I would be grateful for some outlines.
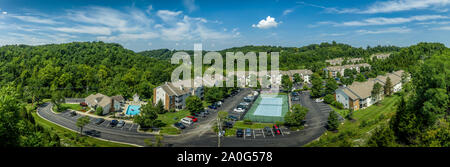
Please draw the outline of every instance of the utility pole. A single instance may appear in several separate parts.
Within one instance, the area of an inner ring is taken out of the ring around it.
[[[220,126],[221,128],[220,123],[220,118],[218,113],[217,118],[218,132],[217,136],[218,134],[218,146],[219,148],[221,144],[220,141],[220,136],[221,130]]]

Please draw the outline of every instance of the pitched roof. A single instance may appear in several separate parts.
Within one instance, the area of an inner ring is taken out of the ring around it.
[[[91,105],[97,105],[102,107],[106,107],[105,106],[110,104],[112,100],[111,98],[107,96],[100,93],[96,93],[98,94],[93,94],[88,96],[87,98],[86,96],[86,102]]]
[[[117,101],[124,101],[125,100],[123,96],[119,95],[117,96],[112,96],[111,98]]]
[[[392,84],[395,85],[401,82],[401,77],[396,76],[399,73],[403,73],[402,69],[401,71],[397,71],[392,73],[389,73],[384,76],[381,75],[376,78],[371,78],[364,82],[354,82],[350,85],[344,88],[339,88],[351,98],[355,100],[357,98],[364,99],[371,96],[371,93],[373,89],[374,84],[378,82],[382,85],[386,85],[385,84],[387,77],[390,77],[391,79]]]

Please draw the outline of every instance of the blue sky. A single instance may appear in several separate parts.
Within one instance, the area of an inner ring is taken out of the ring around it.
[[[450,41],[450,0],[379,0],[373,1],[351,0],[301,0],[297,1],[275,0],[202,1],[198,0],[173,0],[155,1],[133,0],[79,0],[75,1],[65,0],[1,0],[0,5],[0,45],[15,44],[23,44],[36,45],[54,43],[63,43],[75,41],[100,41],[120,43],[126,48],[138,51],[161,48],[178,49],[193,49],[194,43],[202,43],[205,50],[218,50],[235,46],[252,45],[301,46],[316,43],[335,41],[361,47],[380,45],[389,45],[406,46],[422,42],[440,42],[449,47]]]

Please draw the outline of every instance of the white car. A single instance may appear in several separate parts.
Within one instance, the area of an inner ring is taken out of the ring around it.
[[[314,101],[318,103],[320,102],[323,102],[325,100],[318,98]]]
[[[246,110],[242,108],[236,108],[235,107],[234,112],[244,112]]]
[[[193,124],[193,120],[190,118],[184,117],[186,118],[182,118],[181,121],[183,123],[188,125],[192,125]]]

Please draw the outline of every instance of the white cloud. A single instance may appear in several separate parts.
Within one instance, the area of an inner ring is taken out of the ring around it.
[[[450,26],[445,26],[441,27],[433,28],[430,30],[441,30],[450,31]]]
[[[5,11],[3,11],[2,14],[5,15],[8,13]]]
[[[158,10],[157,15],[159,17],[165,22],[170,22],[174,20],[175,19],[177,18],[175,17],[179,15],[183,12],[179,11],[175,12],[174,11],[166,10]]]
[[[101,35],[110,35],[111,33],[111,29],[106,27],[87,26],[79,26],[77,27],[66,27],[50,28],[53,30],[68,33],[80,33],[84,34]]]
[[[364,34],[376,34],[393,33],[408,33],[412,31],[411,29],[404,27],[392,27],[390,28],[374,30],[360,30],[356,31],[357,33]]]
[[[421,15],[419,16],[414,16],[405,18],[405,17],[388,18],[382,17],[371,18],[360,21],[351,21],[340,23],[335,23],[329,22],[329,24],[332,24],[336,26],[363,26],[380,25],[384,25],[401,24],[416,21],[425,21],[430,20],[445,19],[449,19],[450,17],[446,16],[438,15]]]
[[[288,15],[288,14],[293,12],[293,9],[287,9],[283,11],[283,15]]]
[[[9,16],[20,20],[26,22],[36,23],[43,24],[57,24],[60,22],[57,22],[51,19],[46,19],[33,16],[28,16],[12,15],[7,15]]]
[[[274,28],[272,27],[277,27],[279,23],[277,23],[273,17],[267,16],[267,18],[260,21],[259,22],[257,25],[253,24],[252,27],[263,29]]]
[[[358,12],[361,13],[373,14],[376,13],[388,13],[392,12],[405,11],[417,9],[424,9],[435,8],[437,9],[450,5],[450,0],[392,0],[388,1],[382,2],[377,2],[372,5],[365,10]]]
[[[446,12],[449,10],[446,7],[450,4],[450,0],[387,0],[385,1],[378,1],[372,4],[365,9],[351,8],[337,9],[339,8],[328,7],[302,2],[297,2],[300,4],[306,5],[314,7],[323,9],[329,13],[348,13],[367,14],[388,13],[404,11],[429,9],[434,10],[440,12]]]
[[[195,0],[183,0],[183,1],[184,6],[189,10],[187,11],[192,12],[198,9],[198,7],[195,3]]]

